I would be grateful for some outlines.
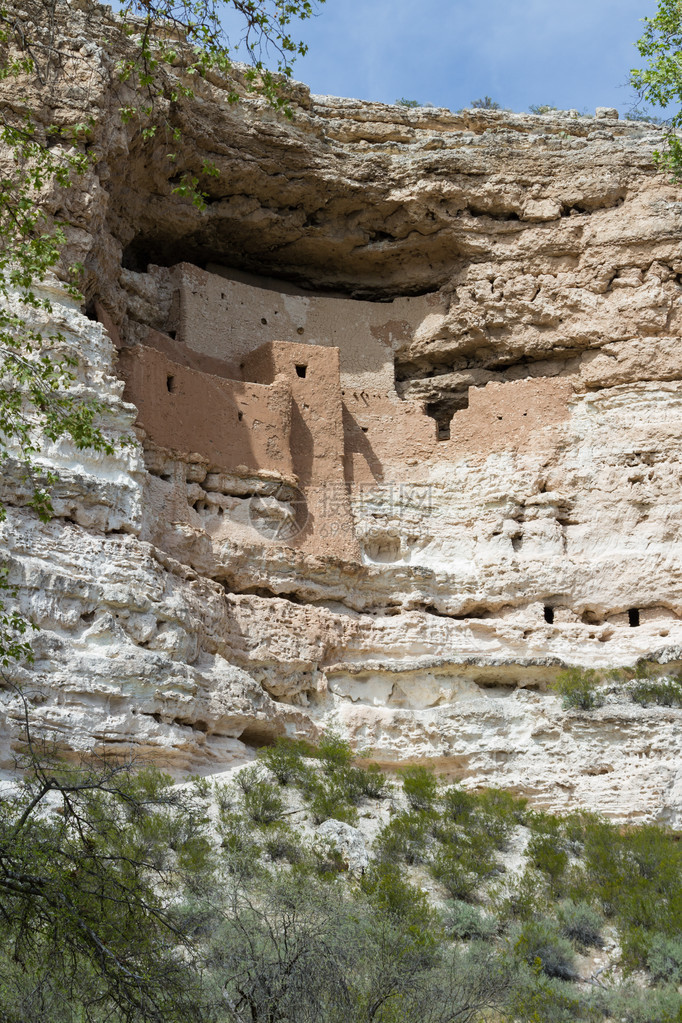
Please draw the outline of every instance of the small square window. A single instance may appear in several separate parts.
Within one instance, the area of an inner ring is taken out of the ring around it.
[[[297,364],[295,367],[298,377],[302,378],[306,378],[307,369],[307,365],[303,364]]]

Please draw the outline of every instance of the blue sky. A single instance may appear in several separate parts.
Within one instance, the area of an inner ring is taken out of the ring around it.
[[[545,103],[592,112],[596,106],[616,106],[623,114],[634,100],[632,90],[625,86],[629,69],[642,63],[633,44],[642,33],[641,18],[655,14],[657,0],[486,0],[418,0],[326,0],[318,17],[301,25],[299,34],[309,45],[309,54],[295,63],[295,77],[309,85],[313,92],[390,102],[402,97],[457,109],[486,94],[513,110],[524,110],[532,103]]]

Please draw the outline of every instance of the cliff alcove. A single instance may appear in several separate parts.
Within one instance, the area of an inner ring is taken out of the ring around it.
[[[679,710],[637,707],[617,693],[590,715],[564,711],[546,685],[563,665],[623,666],[645,658],[673,669],[682,658],[680,297],[680,191],[655,170],[656,126],[598,118],[405,108],[312,95],[294,85],[291,122],[248,95],[230,105],[225,81],[207,78],[171,114],[183,129],[179,162],[191,173],[211,159],[220,174],[202,181],[209,203],[202,213],[183,200],[160,144],[147,144],[120,118],[121,90],[110,55],[96,47],[75,88],[64,72],[49,84],[65,123],[94,110],[96,160],[87,175],[49,201],[66,213],[69,257],[83,260],[86,303],[82,309],[54,285],[55,319],[82,360],[83,381],[108,407],[108,430],[128,442],[109,457],[47,446],[47,459],[60,473],[53,520],[44,525],[27,506],[16,479],[3,484],[10,513],[2,531],[23,608],[39,624],[35,664],[21,676],[39,694],[32,715],[60,730],[65,745],[130,744],[176,770],[215,771],[253,756],[253,746],[283,733],[314,737],[331,722],[381,763],[422,759],[457,777],[516,788],[550,807],[585,804],[607,812],[679,820]],[[99,39],[111,17],[104,8],[66,2],[60,9],[64,49]],[[5,765],[22,710],[3,696]]]

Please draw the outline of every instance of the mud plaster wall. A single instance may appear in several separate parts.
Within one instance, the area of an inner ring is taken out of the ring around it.
[[[391,345],[437,315],[433,296],[379,303],[289,293],[297,290],[284,283],[280,291],[226,278],[223,273],[210,273],[185,263],[171,269],[151,268],[171,281],[173,296],[166,335],[150,329],[146,342],[172,363],[183,363],[195,374],[187,377],[177,407],[164,390],[164,360],[145,355],[142,362],[155,367],[156,377],[147,383],[161,392],[150,407],[149,395],[136,396],[136,389],[146,383],[129,380],[128,396],[141,407],[140,421],[155,442],[177,450],[180,437],[185,449],[193,439],[197,450],[221,469],[245,466],[254,471],[277,469],[294,472],[306,497],[308,516],[305,528],[292,544],[320,553],[356,559],[358,550],[346,484],[362,489],[388,483],[427,481],[435,463],[457,464],[464,458],[486,459],[494,451],[551,448],[557,438],[552,426],[566,419],[575,377],[520,379],[468,388],[467,406],[452,414],[449,438],[441,433],[421,402],[400,398],[395,389]],[[211,436],[222,413],[213,416],[211,394],[217,394],[221,409],[225,393],[237,391],[247,415],[217,442]],[[282,439],[274,440],[280,423],[280,393],[263,391],[246,398],[233,377],[271,386],[278,376],[290,395],[290,422],[281,425]],[[253,347],[260,335],[280,330],[285,338]],[[201,426],[188,426],[181,402],[187,401],[187,415],[201,415]],[[182,415],[171,431],[165,426],[165,418],[175,408]],[[411,315],[413,322],[386,319],[396,308]],[[306,337],[306,324],[311,330],[321,345]],[[328,345],[329,335],[339,342],[339,348]],[[264,414],[270,400],[276,404]]]
[[[441,309],[442,298],[438,295],[401,298],[379,303],[302,292],[290,287],[285,291],[275,291],[229,279],[230,270],[213,266],[211,274],[184,262],[172,269],[172,282],[177,294],[177,339],[194,352],[240,364],[243,358],[269,340],[287,341],[339,348],[341,355],[340,370],[342,386],[386,392],[395,390],[393,349],[419,333]]]
[[[355,539],[349,497],[344,475],[344,459],[345,443],[339,372],[339,349],[302,344],[277,342],[266,344],[245,359],[242,369],[246,378],[264,381],[286,379],[292,395],[291,449],[293,470],[306,497],[308,520],[299,541],[315,536],[315,551],[352,560],[359,559],[359,549]]]
[[[290,448],[291,416],[291,396],[285,382],[276,379],[270,384],[250,383],[226,379],[193,369],[172,360],[156,349],[140,345],[120,351],[119,366],[126,384],[123,398],[135,404],[138,410],[138,423],[156,444],[186,454],[199,453],[213,465],[225,469],[251,467],[288,473],[292,471]]]

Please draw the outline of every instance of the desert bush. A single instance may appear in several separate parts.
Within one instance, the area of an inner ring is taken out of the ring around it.
[[[601,677],[597,671],[593,669],[570,668],[559,673],[554,681],[548,687],[562,697],[564,709],[575,708],[583,710],[590,710],[600,706],[603,701],[599,688]]]
[[[530,838],[527,848],[527,855],[532,865],[547,875],[554,891],[559,891],[560,883],[568,864],[568,855],[561,845],[561,840],[557,834],[535,834]]]
[[[471,101],[471,108],[477,109],[496,110],[502,109],[501,108],[500,104],[493,100],[490,96],[486,95],[484,97]]]
[[[403,861],[409,864],[420,864],[426,862],[432,841],[430,833],[435,817],[433,813],[426,811],[416,811],[405,810],[395,815],[389,823],[383,827],[375,842],[375,849],[378,859],[383,862]]]
[[[504,849],[510,837],[516,829],[525,819],[527,800],[500,789],[492,788],[482,791],[477,797],[475,815],[479,827],[485,830],[491,841],[497,849]]]
[[[671,986],[660,989],[644,989],[633,983],[626,983],[612,989],[603,996],[604,1005],[609,1017],[622,1023],[680,1023],[682,1019],[682,999],[676,989]]]
[[[555,921],[547,918],[540,918],[527,921],[511,932],[514,950],[517,955],[532,967],[536,962],[540,963],[543,972],[549,977],[570,980],[575,979],[574,953],[570,942],[561,934]]]
[[[669,937],[662,934],[655,934],[650,941],[645,961],[654,981],[663,981],[674,984],[682,984],[682,934]]]
[[[306,796],[311,814],[315,823],[319,824],[328,819],[333,819],[353,825],[357,823],[357,810],[354,804],[349,799],[347,789],[333,778],[325,775],[316,779],[314,783],[307,788]]]
[[[228,812],[236,807],[237,801],[234,787],[228,784],[215,782],[212,790],[215,801],[219,811]]]
[[[244,795],[263,780],[263,774],[259,764],[252,764],[236,772],[235,783],[237,787]]]
[[[452,847],[445,847],[438,850],[433,856],[429,863],[429,871],[434,878],[441,883],[452,899],[467,901],[473,897],[480,882],[480,878],[477,872],[471,869],[471,864],[460,857]]]
[[[335,732],[330,730],[324,734],[317,748],[317,755],[322,762],[323,768],[326,773],[333,773],[337,770],[349,767],[353,758],[353,750],[349,743]]]
[[[446,933],[452,938],[488,940],[494,936],[497,930],[497,921],[489,915],[484,913],[480,908],[464,901],[457,899],[447,905],[443,915],[443,920]]]
[[[257,874],[261,868],[260,858],[262,853],[262,848],[255,839],[253,825],[240,814],[232,811],[220,811],[217,829],[221,841],[221,848],[228,872],[247,877]]]
[[[603,943],[601,932],[602,920],[598,912],[591,906],[584,902],[575,903],[567,899],[559,906],[558,915],[562,933],[571,940],[584,947],[601,947]]]
[[[638,680],[630,687],[630,695],[633,701],[643,706],[654,704],[671,707],[676,706],[682,706],[682,683],[679,678],[658,678],[660,679]]]
[[[304,758],[312,756],[314,751],[304,742],[283,737],[278,737],[273,745],[264,747],[258,751],[258,758],[275,777],[280,784],[284,786],[297,779],[301,773],[305,769]]]
[[[245,791],[243,798],[244,813],[255,823],[263,825],[269,825],[281,819],[285,809],[285,805],[276,786],[265,780],[259,780]]]
[[[374,909],[406,922],[410,925],[426,929],[431,928],[435,937],[437,933],[437,917],[429,902],[425,892],[413,885],[400,867],[393,863],[373,862],[360,879],[360,889],[367,898]]]
[[[490,889],[488,893],[497,916],[502,923],[507,924],[517,921],[530,920],[540,912],[548,910],[553,901],[546,876],[528,865],[521,875],[512,875]]]
[[[577,1023],[580,1019],[595,1023],[604,1019],[604,1013],[600,1010],[597,998],[591,993],[583,994],[572,983],[545,975],[540,964],[536,962],[532,967],[522,962],[512,975],[511,990],[507,1000],[507,1012],[503,1019],[520,1023]]]
[[[263,836],[263,848],[268,857],[273,861],[285,861],[291,864],[300,864],[304,858],[304,852],[299,835],[287,824],[281,822],[277,822],[267,829]]]
[[[434,773],[423,766],[411,766],[403,769],[400,773],[403,780],[403,790],[410,806],[417,810],[425,810],[432,806],[438,794],[438,781]]]
[[[443,818],[458,821],[469,818],[477,804],[477,798],[475,794],[463,789],[458,786],[452,786],[443,791],[442,796]]]
[[[344,772],[343,783],[354,801],[363,797],[377,799],[383,798],[387,794],[388,784],[386,776],[377,765],[371,764],[367,767],[351,767]]]
[[[538,114],[544,114],[558,110],[556,106],[549,104],[530,104],[528,108],[531,113]]]

